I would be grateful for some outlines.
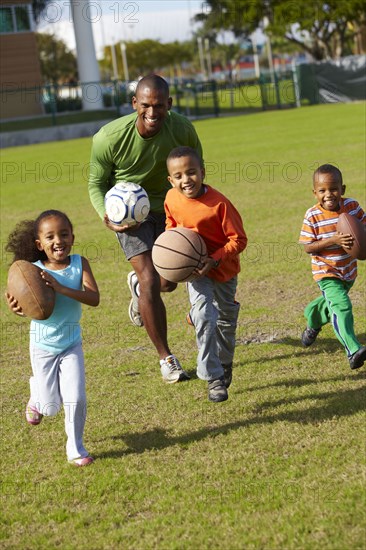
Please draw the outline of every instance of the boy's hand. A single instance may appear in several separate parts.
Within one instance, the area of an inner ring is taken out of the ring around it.
[[[335,243],[333,244],[337,244],[339,245],[343,248],[350,249],[352,246],[354,239],[352,235],[350,234],[337,233],[334,237]]]
[[[196,268],[193,272],[193,275],[197,278],[205,276],[210,270],[216,266],[216,262],[213,258],[209,257],[208,257],[203,261],[203,265],[201,269]]]
[[[109,219],[107,214],[105,214],[104,217],[104,223],[107,227],[113,231],[118,233],[122,233],[132,229],[135,229],[139,227],[140,223],[137,223],[131,226],[132,225],[121,225],[113,223],[110,219]]]
[[[12,296],[7,293],[5,293],[5,297],[9,308],[13,313],[19,316],[25,317],[25,314],[23,313],[22,309],[18,304],[17,300]]]

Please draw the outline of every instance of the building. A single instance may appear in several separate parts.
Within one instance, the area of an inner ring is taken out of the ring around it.
[[[43,107],[41,99],[41,92],[42,80],[38,49],[37,48],[31,0],[0,0],[0,64],[1,82],[0,105],[0,118],[5,119],[43,114]]]

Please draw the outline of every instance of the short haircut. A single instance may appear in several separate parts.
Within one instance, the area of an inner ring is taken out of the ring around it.
[[[319,167],[315,171],[313,175],[313,183],[314,185],[319,175],[324,174],[332,174],[337,182],[341,184],[343,184],[343,179],[341,171],[336,167],[334,165],[328,164],[324,164]]]
[[[152,74],[146,76],[139,80],[136,89],[135,96],[144,88],[148,88],[160,91],[166,95],[166,97],[169,97],[169,87],[167,81],[163,78],[156,74]]]
[[[197,160],[201,167],[203,167],[203,163],[202,159],[196,150],[188,146],[179,146],[171,150],[167,158],[167,164],[170,160],[185,157],[189,157]]]

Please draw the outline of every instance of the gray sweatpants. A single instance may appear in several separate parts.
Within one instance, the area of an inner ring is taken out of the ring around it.
[[[30,347],[30,356],[33,375],[30,379],[31,402],[39,412],[45,416],[53,416],[57,414],[63,403],[65,415],[65,429],[67,436],[66,452],[68,460],[89,456],[83,445],[83,435],[86,416],[86,403],[84,357],[81,342],[57,355],[36,347]]]
[[[224,373],[222,365],[229,365],[233,360],[235,345],[235,337],[240,304],[234,300],[237,286],[237,276],[226,282],[218,282],[208,277],[202,277],[187,283],[191,306],[190,315],[195,328],[198,349],[197,366],[197,375],[200,379],[210,381],[222,377]]]

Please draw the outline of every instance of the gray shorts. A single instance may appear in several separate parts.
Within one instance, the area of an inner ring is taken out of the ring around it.
[[[154,243],[158,236],[165,231],[165,226],[166,218],[165,213],[152,213],[151,211],[145,221],[137,228],[121,233],[116,233],[117,238],[128,260],[136,256],[152,249]]]

